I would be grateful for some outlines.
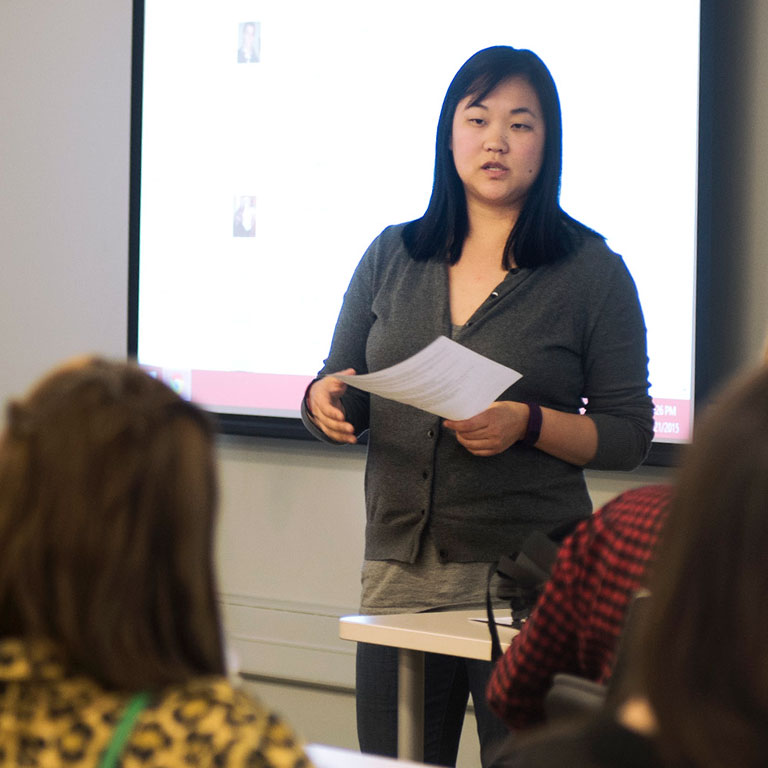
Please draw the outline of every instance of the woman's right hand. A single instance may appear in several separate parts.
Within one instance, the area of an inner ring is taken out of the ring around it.
[[[341,398],[347,388],[347,384],[332,376],[326,376],[319,379],[312,384],[307,394],[307,403],[310,417],[316,426],[320,428],[325,435],[337,442],[353,444],[357,442],[352,424],[348,422],[341,402]],[[350,368],[339,372],[345,375],[355,375],[355,370]]]

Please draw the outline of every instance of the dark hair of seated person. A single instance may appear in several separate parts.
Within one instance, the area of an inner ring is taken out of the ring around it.
[[[212,565],[212,542],[216,496],[212,429],[204,413],[134,365],[95,359],[79,360],[55,370],[22,399],[10,403],[0,447],[0,637],[45,638],[54,641],[74,667],[112,689],[153,689],[207,674],[224,674],[224,660]]]
[[[676,493],[661,540],[650,582],[651,600],[647,620],[633,645],[628,690],[647,698],[659,727],[655,739],[665,764],[715,768],[744,768],[768,763],[768,526],[768,366],[730,386],[716,401],[701,422],[678,477]]]

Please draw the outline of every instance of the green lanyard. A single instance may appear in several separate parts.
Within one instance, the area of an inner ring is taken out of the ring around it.
[[[151,699],[150,693],[145,690],[134,695],[128,702],[116,727],[111,740],[99,763],[99,768],[114,768],[117,764],[126,742],[132,731],[136,720],[140,714],[147,706]]]

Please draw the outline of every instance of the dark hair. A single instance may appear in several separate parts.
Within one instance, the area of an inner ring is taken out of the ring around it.
[[[560,207],[559,198],[562,163],[562,125],[559,98],[554,81],[547,67],[535,53],[506,46],[495,46],[478,51],[464,63],[451,82],[443,102],[437,129],[435,167],[432,194],[427,210],[422,217],[406,225],[403,238],[410,255],[418,261],[445,257],[451,265],[459,260],[463,244],[468,232],[468,220],[464,188],[456,170],[450,146],[454,115],[460,101],[471,94],[480,101],[503,82],[514,77],[523,77],[536,92],[542,109],[546,133],[542,166],[506,243],[503,266],[533,267],[554,262],[567,256],[584,233],[590,231],[565,213]]]
[[[647,697],[659,723],[658,741],[663,756],[673,765],[694,765],[698,768],[736,768],[764,765],[768,750],[768,566],[768,367],[728,387],[699,426],[693,445],[683,464],[651,578],[651,599],[648,620],[635,647],[637,666],[632,677],[632,688]]]
[[[24,399],[9,403],[6,429],[0,444],[0,637],[46,638],[56,644],[73,667],[113,689],[155,688],[203,674],[222,674],[225,668],[213,573],[212,543],[216,494],[212,430],[206,415],[135,365],[91,359],[66,365],[42,380]]]

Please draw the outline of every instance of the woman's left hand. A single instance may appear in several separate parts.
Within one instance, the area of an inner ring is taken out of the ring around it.
[[[524,436],[528,424],[529,412],[528,406],[524,403],[508,401],[497,401],[484,411],[471,418],[463,420],[447,420],[443,422],[445,428],[455,431],[458,442],[471,453],[478,456],[492,456],[504,451]]]

